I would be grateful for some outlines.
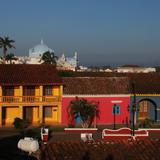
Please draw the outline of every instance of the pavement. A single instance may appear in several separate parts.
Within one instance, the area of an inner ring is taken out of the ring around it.
[[[18,141],[22,138],[24,138],[20,133],[19,131],[13,128],[9,128],[5,127],[4,128],[0,128],[0,160],[35,160],[35,158],[30,156],[17,148]],[[52,142],[61,141],[80,140],[80,133],[68,133],[61,131],[63,132],[55,132],[53,131],[50,136],[49,143]],[[94,140],[99,139],[101,139],[102,133],[100,130],[99,132],[93,133],[93,138]],[[155,138],[160,138],[160,136],[159,135],[155,135]]]

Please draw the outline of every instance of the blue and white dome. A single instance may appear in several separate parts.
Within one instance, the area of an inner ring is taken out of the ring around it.
[[[55,52],[53,50],[48,47],[48,46],[43,43],[43,40],[41,40],[41,43],[30,49],[29,50],[29,57],[34,58],[38,58],[42,56],[43,54],[44,53],[48,51],[51,52]]]

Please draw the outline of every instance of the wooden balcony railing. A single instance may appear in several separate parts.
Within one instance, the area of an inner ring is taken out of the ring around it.
[[[0,96],[0,103],[29,103],[44,102],[58,102],[62,99],[61,98],[60,96]]]

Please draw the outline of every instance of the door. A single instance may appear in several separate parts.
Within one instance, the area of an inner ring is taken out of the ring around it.
[[[6,107],[2,107],[2,125],[5,125],[6,115]]]
[[[57,114],[58,110],[57,112],[57,106],[44,106],[43,109],[43,114],[44,122],[47,123],[57,122]]]
[[[142,101],[139,103],[139,120],[143,120],[144,119],[149,118],[149,112],[150,106],[150,102],[146,100]]]
[[[24,119],[29,121],[31,124],[33,121],[33,107],[24,107],[24,108],[23,112],[24,110],[23,116],[24,114]]]

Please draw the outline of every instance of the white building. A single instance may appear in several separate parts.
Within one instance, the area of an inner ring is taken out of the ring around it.
[[[44,54],[42,53],[49,52],[55,52],[53,50],[49,48],[46,44],[45,45],[42,39],[41,42],[41,43],[37,45],[30,49],[29,50],[29,57],[32,58],[39,58]]]
[[[151,67],[119,67],[117,68],[113,71],[120,73],[143,73],[156,72],[156,69]]]
[[[75,71],[78,65],[78,59],[77,52],[75,52],[73,57],[65,57],[65,56],[63,53],[62,56],[58,58],[57,63],[58,70],[59,69],[67,70],[71,70]]]
[[[54,52],[55,54],[54,50],[53,50],[50,48],[45,44],[44,43],[42,39],[40,43],[40,44],[37,45],[32,48],[29,49],[29,56],[21,56],[17,57],[18,59],[17,61],[13,61],[13,63],[18,64],[40,64],[44,62],[40,61],[41,57],[44,53],[49,51],[50,52]],[[57,67],[58,69],[67,70],[71,70],[75,71],[78,65],[78,56],[77,52],[75,52],[73,57],[65,57],[65,56],[63,53],[62,56],[57,59]]]

